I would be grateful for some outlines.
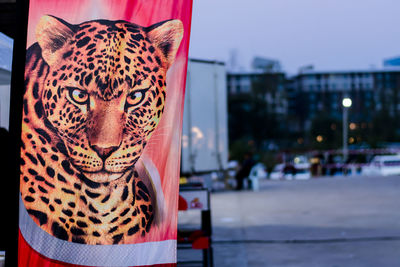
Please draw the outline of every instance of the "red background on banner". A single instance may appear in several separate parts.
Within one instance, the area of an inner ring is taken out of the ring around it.
[[[180,140],[182,119],[185,83],[191,19],[192,1],[183,0],[53,0],[30,0],[27,43],[27,47],[36,42],[35,33],[35,28],[40,18],[47,14],[62,18],[68,22],[74,24],[96,19],[125,20],[143,26],[148,26],[161,21],[172,19],[178,19],[182,21],[184,26],[184,36],[174,64],[170,69],[167,77],[167,97],[164,115],[144,152],[152,159],[159,172],[167,208],[167,223],[153,229],[147,237],[139,242],[158,241],[176,239],[177,232],[176,228],[177,220],[178,193],[180,150]],[[42,256],[31,248],[20,234],[19,239],[19,266],[43,266],[48,267],[77,266],[54,261]]]

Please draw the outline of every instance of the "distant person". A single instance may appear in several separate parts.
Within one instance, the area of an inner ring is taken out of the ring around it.
[[[243,183],[245,178],[249,176],[252,167],[253,167],[255,163],[250,153],[246,153],[242,164],[238,172],[237,173],[235,179],[236,177],[237,185],[236,190],[242,190],[243,188]]]

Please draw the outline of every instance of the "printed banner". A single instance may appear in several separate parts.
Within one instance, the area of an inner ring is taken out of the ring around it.
[[[176,265],[177,212],[181,129],[192,4],[192,0],[30,0],[29,14],[22,129],[20,207],[19,266],[123,266]]]

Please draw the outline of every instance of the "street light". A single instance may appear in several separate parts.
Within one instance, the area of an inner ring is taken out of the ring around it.
[[[346,97],[344,99],[343,97],[342,103],[343,107],[347,108],[351,107],[352,103],[352,100],[350,98]]]
[[[347,160],[348,154],[348,110],[351,106],[352,105],[352,101],[349,97],[345,97],[342,101],[343,109],[343,158],[344,164]]]

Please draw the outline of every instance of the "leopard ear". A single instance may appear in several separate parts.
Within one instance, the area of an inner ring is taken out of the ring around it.
[[[66,46],[74,34],[73,26],[62,20],[58,18],[51,16],[46,15],[41,18],[36,28],[36,37],[40,46],[42,50],[42,56],[47,63],[52,66],[60,62],[64,53],[65,53],[67,48]]]
[[[175,59],[176,54],[182,39],[184,30],[182,22],[179,20],[170,20],[155,24],[147,28],[148,37],[154,44],[157,48],[161,50],[164,60],[167,69],[172,64]]]

